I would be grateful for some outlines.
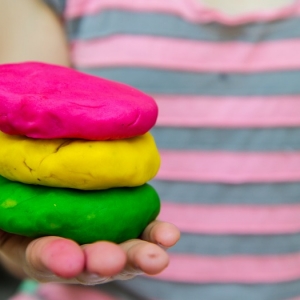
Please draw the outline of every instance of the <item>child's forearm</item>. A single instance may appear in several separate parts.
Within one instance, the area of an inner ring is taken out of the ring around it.
[[[4,249],[13,246],[9,252],[10,253],[11,253],[15,251],[19,251],[20,250],[15,248],[12,242],[12,235],[11,235],[0,230],[0,265],[2,266],[13,275],[19,278],[23,278],[27,277],[23,270],[22,266],[17,264],[3,253],[5,253]]]
[[[17,278],[18,278],[22,279],[27,277],[25,273],[23,271],[20,266],[17,265],[10,261],[6,258],[0,253],[0,262],[1,266],[2,266],[11,274]]]
[[[40,0],[0,0],[0,64],[4,63],[28,61],[40,61],[62,65],[69,65],[69,60],[68,47],[63,29],[59,20],[53,11]]]

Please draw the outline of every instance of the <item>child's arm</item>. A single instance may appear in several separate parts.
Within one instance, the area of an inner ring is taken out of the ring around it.
[[[28,276],[44,282],[72,282],[86,284],[96,284],[115,279],[127,279],[141,272],[156,274],[165,268],[168,263],[168,256],[162,248],[154,244],[159,244],[163,247],[169,247],[175,244],[179,238],[179,231],[173,226],[166,223],[155,221],[146,228],[141,240],[136,239],[117,245],[105,242],[100,242],[88,245],[80,246],[72,241],[56,237],[45,237],[34,240],[6,233],[0,230],[0,259],[5,267],[18,276]],[[40,61],[69,66],[68,48],[60,22],[52,11],[39,0],[0,0],[0,63],[5,63],[27,61]]]
[[[68,48],[63,29],[58,19],[52,10],[39,0],[0,0],[0,63],[27,61],[40,61],[69,66]]]

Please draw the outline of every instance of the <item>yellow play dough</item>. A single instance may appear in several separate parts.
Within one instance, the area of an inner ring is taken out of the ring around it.
[[[142,185],[154,177],[159,169],[160,161],[160,157],[153,138],[150,133],[128,139],[105,141],[95,141],[64,139],[48,140],[36,139],[32,139],[22,136],[17,136],[7,135],[0,132],[0,175],[10,180],[17,181],[28,184],[35,184],[56,187],[66,187],[86,190],[105,189],[113,187],[136,186]]]

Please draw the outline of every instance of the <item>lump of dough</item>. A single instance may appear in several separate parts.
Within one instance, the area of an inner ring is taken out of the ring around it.
[[[128,139],[104,141],[95,141],[64,139],[45,140],[39,139],[33,139],[22,136],[18,136],[8,135],[0,132],[0,175],[10,180],[22,182],[28,184],[42,185],[56,187],[64,187],[87,190],[93,190],[106,189],[114,187],[129,187],[142,185],[154,177],[158,171],[160,164],[160,157],[154,139],[150,133]]]
[[[146,184],[139,187],[129,188],[119,188],[97,191],[83,191],[71,189],[56,188],[28,185],[7,180],[0,176],[0,229],[13,233],[34,238],[49,235],[59,236],[72,239],[81,244],[90,243],[100,240],[107,240],[118,243],[134,238],[137,238],[148,224],[155,219],[159,212],[160,208],[160,203],[159,198],[156,192],[150,185]]]
[[[43,139],[74,138],[93,140],[121,139],[143,134],[150,130],[156,122],[158,111],[155,101],[149,96],[129,86],[82,73],[66,67],[34,62],[28,63],[8,64],[0,66],[0,130],[10,135],[24,135],[28,137]]]

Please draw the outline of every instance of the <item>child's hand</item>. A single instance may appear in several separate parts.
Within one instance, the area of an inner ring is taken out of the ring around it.
[[[142,236],[142,239],[130,240],[118,245],[107,242],[99,242],[80,246],[73,241],[57,237],[44,237],[36,239],[32,239],[10,234],[0,231],[0,252],[6,266],[14,272],[22,273],[32,278],[41,282],[54,282],[77,283],[87,285],[91,285],[103,283],[116,279],[124,280],[129,279],[139,274],[144,273],[153,275],[158,273],[167,267],[169,261],[168,254],[161,248],[168,248],[172,246],[178,241],[180,234],[177,228],[173,225],[159,221],[153,221],[145,230]]]

